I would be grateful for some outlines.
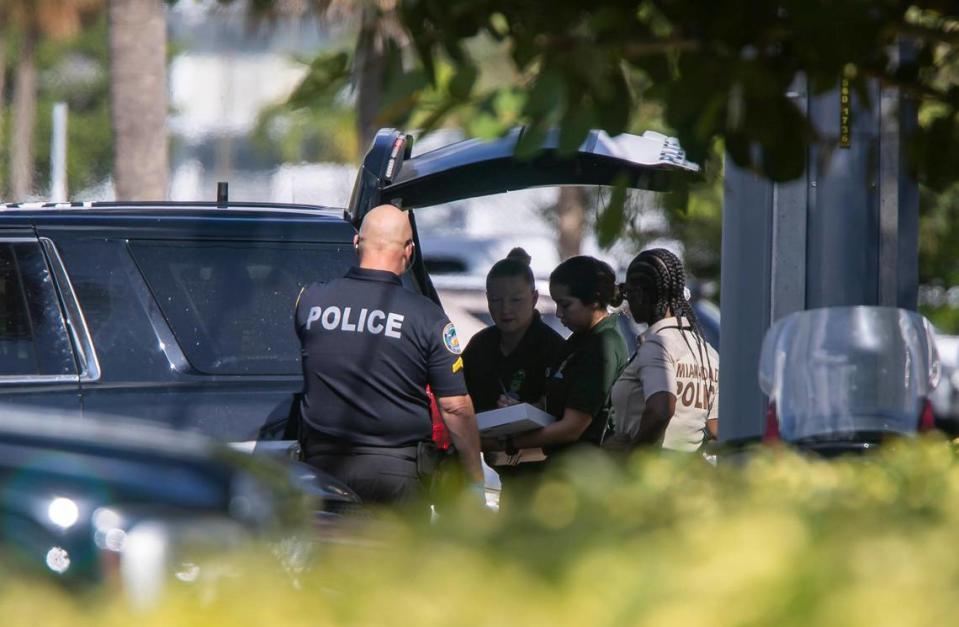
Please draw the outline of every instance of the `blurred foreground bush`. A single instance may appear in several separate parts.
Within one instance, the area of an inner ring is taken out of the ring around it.
[[[782,451],[762,452],[742,466],[720,466],[656,457],[634,459],[627,470],[597,460],[567,483],[544,483],[526,504],[507,515],[488,515],[471,508],[447,513],[436,526],[418,526],[385,517],[365,525],[363,542],[320,546],[311,569],[291,576],[265,554],[236,555],[240,565],[229,578],[174,589],[161,606],[139,613],[106,596],[72,596],[0,574],[0,620],[6,625],[273,625],[281,627],[307,625],[926,625],[949,622],[959,614],[959,561],[952,548],[959,525],[959,472],[952,449],[939,440],[902,444],[870,458],[826,462],[803,459]]]

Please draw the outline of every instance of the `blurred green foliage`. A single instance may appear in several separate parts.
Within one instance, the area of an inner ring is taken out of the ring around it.
[[[331,50],[325,51],[312,60],[301,83],[286,102],[268,107],[260,113],[254,133],[254,142],[263,153],[274,153],[281,161],[293,163],[306,161],[315,162],[329,161],[355,163],[360,161],[355,109],[345,96],[352,78],[352,52],[335,45]]]
[[[920,285],[939,285],[947,289],[952,286],[959,286],[959,184],[954,184],[939,194],[925,187],[920,189],[919,276]],[[919,309],[941,330],[946,333],[959,334],[959,308],[945,306],[935,307],[926,305]]]
[[[744,464],[730,463],[714,468],[695,458],[637,457],[624,467],[603,459],[582,460],[574,473],[544,481],[524,502],[496,516],[467,507],[444,514],[435,526],[418,525],[385,515],[360,527],[356,541],[322,545],[311,568],[293,573],[278,566],[269,549],[235,557],[228,574],[176,586],[154,609],[137,613],[107,596],[75,597],[13,577],[4,578],[0,592],[0,614],[21,624],[68,625],[368,625],[735,625],[868,625],[872,627],[941,624],[959,611],[959,597],[955,593],[959,564],[951,550],[959,515],[959,472],[952,449],[940,439],[920,442],[902,442],[871,457],[832,461],[805,459],[785,451],[767,450],[755,454]]]
[[[563,149],[573,150],[591,126],[613,133],[656,126],[680,138],[692,161],[715,163],[717,141],[738,165],[756,170],[776,180],[789,180],[802,174],[810,142],[835,146],[836,136],[819,136],[788,96],[789,87],[801,73],[814,94],[833,89],[841,77],[850,80],[852,90],[869,104],[868,85],[873,80],[900,87],[908,96],[923,104],[920,129],[906,140],[916,175],[931,193],[946,190],[958,179],[953,165],[959,149],[959,102],[955,3],[932,0],[918,2],[791,0],[744,5],[736,0],[720,0],[706,5],[696,0],[646,0],[588,5],[568,0],[552,3],[547,11],[534,4],[495,0],[407,1],[400,4],[400,14],[421,64],[411,71],[426,72],[430,80],[424,91],[442,84],[442,66],[451,64],[458,74],[485,65],[472,54],[470,44],[478,38],[491,38],[505,47],[516,81],[503,88],[518,98],[509,123],[528,125],[525,148],[535,148],[548,127],[561,126]],[[668,202],[672,232],[686,243],[695,274],[707,278],[718,277],[721,176],[710,176],[690,194]],[[959,252],[936,253],[957,240],[936,227],[954,194],[942,198],[924,198],[922,271],[959,259]],[[610,242],[631,223],[628,207],[609,206],[598,223],[601,241]],[[452,112],[496,97],[488,91],[476,89],[447,98],[435,108]],[[915,48],[898,66],[893,61],[898,41],[909,41]]]
[[[744,5],[736,0],[717,0],[706,5],[696,0],[653,0],[585,5],[574,0],[554,1],[547,11],[535,4],[495,0],[406,1],[400,4],[400,14],[424,70],[435,87],[440,62],[452,63],[458,73],[479,65],[467,45],[480,34],[507,44],[510,59],[524,86],[520,121],[531,129],[531,143],[550,125],[564,127],[567,151],[575,148],[592,126],[617,134],[629,128],[644,101],[661,103],[666,124],[678,134],[694,161],[705,160],[715,139],[723,137],[727,151],[739,166],[752,168],[776,180],[794,179],[804,171],[807,147],[813,140],[834,144],[836,137],[819,137],[786,93],[798,74],[804,75],[813,94],[833,89],[841,77],[849,79],[852,90],[868,100],[868,83],[877,77],[941,108],[941,112],[914,138],[913,153],[922,180],[938,188],[956,179],[943,156],[959,149],[959,127],[956,122],[959,93],[939,70],[954,59],[955,5],[934,0],[909,3],[868,0],[787,0]],[[915,44],[916,55],[895,66],[893,44],[904,37]],[[485,97],[484,93],[465,93],[455,99],[467,103]],[[646,78],[646,87],[638,90],[631,76],[638,72]]]
[[[383,82],[376,125],[420,130],[421,135],[440,124],[462,127],[469,136],[494,139],[517,122],[521,103],[520,89],[512,78],[503,48],[487,39],[481,38],[468,44],[484,67],[480,73],[472,65],[457,72],[449,62],[438,65],[435,85],[431,85],[424,69],[416,64],[409,51],[391,41],[386,44]],[[286,102],[261,112],[255,137],[263,150],[275,150],[278,145],[280,153],[286,160],[334,161],[359,162],[367,146],[360,146],[357,129],[356,56],[355,42],[347,38],[336,43],[310,61],[306,74]],[[487,96],[477,98],[467,106],[467,98],[475,89],[487,89]]]

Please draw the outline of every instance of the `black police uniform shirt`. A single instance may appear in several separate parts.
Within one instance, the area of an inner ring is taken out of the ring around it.
[[[545,395],[546,370],[554,364],[564,344],[564,338],[543,322],[538,312],[534,312],[534,319],[513,351],[505,356],[500,349],[501,331],[494,325],[484,329],[472,337],[463,354],[465,381],[476,411],[496,410],[498,397],[508,392],[524,403],[539,403]]]
[[[612,387],[627,363],[627,348],[618,328],[617,315],[609,315],[587,331],[575,333],[567,339],[557,364],[551,371],[547,380],[546,411],[560,419],[566,407],[591,415],[593,420],[578,440],[599,444],[612,429],[614,421],[610,394]]]
[[[436,397],[463,395],[467,393],[462,372],[461,351],[454,327],[440,307],[428,299],[404,288],[398,276],[390,272],[353,267],[343,277],[324,284],[312,284],[303,291],[296,307],[295,324],[300,341],[305,387],[301,406],[303,418],[313,430],[332,439],[367,446],[401,447],[432,439],[432,428],[426,386],[430,385]]]

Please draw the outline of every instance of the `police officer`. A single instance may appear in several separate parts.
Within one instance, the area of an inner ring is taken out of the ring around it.
[[[302,291],[296,307],[295,322],[301,344],[305,389],[300,412],[304,420],[302,440],[306,461],[347,483],[366,503],[426,503],[429,476],[435,463],[427,384],[435,394],[444,421],[474,490],[482,492],[483,479],[475,414],[463,380],[461,352],[454,326],[437,304],[402,287],[400,275],[408,269],[413,253],[412,231],[407,214],[392,205],[381,205],[368,213],[354,241],[360,263],[343,277],[324,284],[314,283]]]
[[[639,339],[639,348],[613,387],[612,395],[617,425],[614,446],[628,449],[638,445],[653,445],[668,450],[691,452],[699,450],[707,439],[717,437],[719,402],[719,354],[705,341],[694,312],[686,296],[685,272],[681,261],[672,252],[657,248],[641,252],[629,265],[623,288],[634,320],[650,325]]]

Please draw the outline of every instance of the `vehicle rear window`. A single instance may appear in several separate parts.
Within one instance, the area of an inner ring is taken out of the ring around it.
[[[301,288],[315,281],[326,281],[344,274],[356,260],[352,247],[342,245],[154,242],[136,241],[130,244],[133,255],[186,357],[197,371],[212,374],[297,374],[301,372],[299,346],[294,329],[293,316],[295,301]]]

